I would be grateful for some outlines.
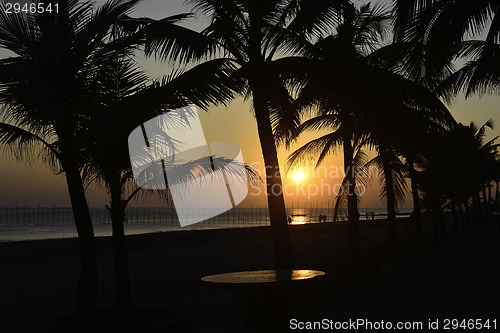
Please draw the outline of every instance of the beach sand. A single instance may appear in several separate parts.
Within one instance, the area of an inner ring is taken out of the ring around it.
[[[345,320],[362,318],[380,321],[412,320],[427,323],[428,319],[444,318],[457,319],[481,318],[500,319],[500,246],[498,229],[488,226],[441,245],[427,242],[421,247],[415,246],[410,225],[406,222],[400,222],[400,248],[395,253],[386,247],[387,227],[385,221],[361,222],[360,242],[363,258],[381,268],[353,278],[346,274],[345,258],[347,253],[346,223],[335,223],[292,226],[291,230],[296,268],[324,270],[327,274],[323,304],[302,305],[300,311],[291,313],[278,324],[279,331],[288,332],[290,319],[298,317],[302,320],[320,321],[325,318],[333,320]],[[207,275],[227,272],[273,268],[273,255],[270,230],[267,226],[254,228],[176,232],[128,236],[133,303],[137,308],[162,308],[190,316],[192,332],[242,332],[248,319],[243,297],[236,291],[208,289],[200,283],[200,278]],[[0,293],[1,332],[72,332],[72,318],[76,302],[76,289],[79,266],[78,244],[76,239],[62,239],[4,243],[0,244]],[[111,240],[107,237],[98,237],[97,242],[99,273],[99,308],[113,308],[113,269]]]

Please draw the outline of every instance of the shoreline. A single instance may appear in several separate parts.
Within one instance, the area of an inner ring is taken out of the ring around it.
[[[72,239],[77,239],[76,228],[74,224],[66,224],[64,225],[0,225],[0,243],[19,242],[43,240]],[[194,225],[183,228],[177,225],[164,224],[160,223],[154,224],[142,223],[144,224],[125,223],[125,234],[127,237],[131,236],[155,233],[185,232],[231,229],[244,229],[264,227],[271,227],[268,225],[264,225],[256,223],[218,223],[216,222],[204,224],[202,222],[198,225]],[[104,224],[94,224],[94,233],[96,238],[105,237],[112,237],[112,233],[111,222]],[[313,222],[289,224],[290,228],[299,225],[311,225],[329,223],[337,224],[340,226],[348,221],[342,221],[334,222],[329,221],[325,222]],[[373,220],[360,219],[360,224],[383,223],[388,219],[385,218],[380,218]],[[397,217],[397,221],[404,221],[408,217]]]

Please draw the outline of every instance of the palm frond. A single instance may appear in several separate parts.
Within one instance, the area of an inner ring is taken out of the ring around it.
[[[42,138],[24,129],[8,123],[0,122],[0,145],[3,149],[5,153],[7,153],[15,158],[19,161],[29,164],[42,156],[50,165],[54,167],[56,163],[55,162],[59,155],[53,144],[50,144]]]
[[[307,161],[316,160],[315,164],[317,168],[329,154],[333,152],[342,144],[343,134],[340,130],[335,132],[326,134],[305,144],[293,152],[287,159],[285,163],[287,170]]]

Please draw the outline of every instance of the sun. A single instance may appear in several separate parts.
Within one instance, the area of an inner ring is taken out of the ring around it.
[[[298,182],[303,180],[304,179],[304,175],[303,172],[299,171],[297,171],[293,174],[293,178],[297,181],[298,181]]]

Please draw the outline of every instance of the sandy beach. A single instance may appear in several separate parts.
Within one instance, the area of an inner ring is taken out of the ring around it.
[[[412,231],[407,222],[400,222],[400,247],[396,255],[385,247],[387,231],[384,221],[374,223],[362,223],[361,230],[362,255],[381,269],[376,273],[352,279],[347,276],[343,258],[347,255],[347,240],[344,223],[295,226],[291,227],[296,268],[324,270],[327,274],[323,305],[300,306],[300,313],[290,313],[290,319],[278,323],[284,332],[288,331],[291,319],[297,316],[305,320],[318,321],[323,319],[342,320],[362,318],[387,321],[410,320],[426,321],[438,318],[454,318],[458,319],[498,317],[500,289],[497,284],[500,279],[500,234],[493,226],[469,233],[441,246],[427,242],[423,247],[416,247],[412,238]],[[274,268],[270,230],[267,226],[253,228],[160,233],[127,237],[130,255],[133,301],[134,306],[140,308],[162,308],[190,317],[192,332],[243,332],[246,320],[244,300],[237,292],[230,290],[210,290],[200,284],[200,278],[207,275],[226,272]],[[78,270],[78,245],[75,239],[54,240],[0,243],[2,332],[72,332]],[[113,290],[111,238],[99,237],[97,241],[99,265],[99,305],[101,309],[112,308]]]

